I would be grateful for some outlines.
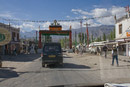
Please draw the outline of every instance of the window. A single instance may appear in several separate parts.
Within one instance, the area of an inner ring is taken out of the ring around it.
[[[119,27],[119,34],[122,34],[122,24],[120,24]]]
[[[60,47],[56,46],[45,46],[44,51],[47,52],[60,52]]]

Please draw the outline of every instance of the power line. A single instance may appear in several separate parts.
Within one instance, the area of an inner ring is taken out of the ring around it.
[[[40,23],[51,22],[55,20],[24,20],[16,19],[12,19],[0,17],[1,20],[4,20],[10,22],[14,21],[17,22],[31,22]],[[75,19],[61,20],[56,20],[59,22],[64,22],[77,21],[89,20],[93,19],[97,19],[109,17],[112,17],[114,15],[108,15],[106,16],[95,17],[85,18]]]

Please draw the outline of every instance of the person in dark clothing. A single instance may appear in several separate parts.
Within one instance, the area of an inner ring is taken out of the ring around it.
[[[100,55],[100,50],[98,46],[97,49],[97,55]]]
[[[114,64],[114,60],[116,59],[117,66],[119,66],[118,59],[118,54],[117,49],[114,45],[113,47],[112,54],[112,67]]]
[[[107,51],[108,49],[106,45],[103,47],[103,50],[105,54],[105,58],[107,58]]]

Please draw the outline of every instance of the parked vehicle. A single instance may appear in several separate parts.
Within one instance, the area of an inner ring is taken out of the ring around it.
[[[43,47],[42,54],[41,53],[42,61],[42,66],[44,67],[48,65],[49,64],[61,64],[62,66],[63,62],[63,56],[62,52],[61,45],[60,43],[45,43]]]
[[[102,42],[94,42],[89,45],[89,49],[90,53],[98,54],[97,53],[97,49],[98,47],[101,52],[102,46],[106,45]]]

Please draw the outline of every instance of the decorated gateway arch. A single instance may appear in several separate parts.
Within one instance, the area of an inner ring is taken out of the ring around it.
[[[65,35],[69,36],[69,47],[71,50],[72,46],[72,34],[71,27],[70,25],[70,30],[62,30],[62,26],[58,23],[56,22],[58,21],[54,20],[54,24],[53,22],[49,27],[49,30],[39,30],[39,48],[42,48],[42,42],[41,41],[42,35],[48,36],[46,35],[56,35],[67,36]]]

